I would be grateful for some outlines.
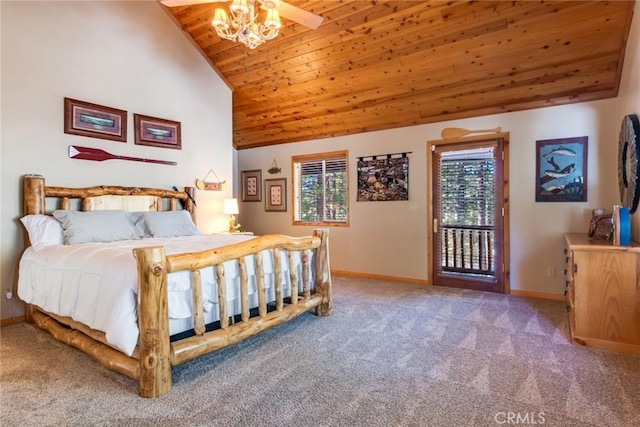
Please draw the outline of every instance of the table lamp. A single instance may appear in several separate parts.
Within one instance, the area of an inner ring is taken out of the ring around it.
[[[230,215],[229,226],[229,232],[232,233],[237,231],[241,226],[240,224],[235,225],[236,216],[239,212],[237,199],[233,198],[224,199],[223,209],[223,213]]]

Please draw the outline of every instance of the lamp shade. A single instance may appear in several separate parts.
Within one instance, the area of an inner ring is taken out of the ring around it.
[[[223,213],[226,214],[235,215],[239,213],[239,211],[237,199],[233,198],[228,198],[230,199],[224,199],[223,209]]]

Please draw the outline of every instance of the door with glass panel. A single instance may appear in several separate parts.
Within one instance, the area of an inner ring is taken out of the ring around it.
[[[504,138],[490,140],[431,145],[432,196],[433,216],[432,236],[433,284],[438,285],[497,292],[505,292],[504,242],[505,222],[503,145]]]

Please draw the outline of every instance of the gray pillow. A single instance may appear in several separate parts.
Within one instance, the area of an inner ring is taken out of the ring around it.
[[[105,210],[82,212],[84,211],[55,210],[52,215],[62,224],[64,240],[64,244],[71,244],[93,242],[108,242],[122,240],[131,240],[137,238],[133,228],[128,220],[124,211],[116,210]]]
[[[171,237],[197,235],[201,234],[194,224],[188,211],[184,210],[178,211],[164,211],[142,212],[135,213],[143,220],[143,228],[146,235],[153,237]]]
[[[151,237],[151,236],[148,232],[145,227],[144,220],[144,215],[148,211],[141,212],[126,212],[126,215],[129,221],[133,228],[137,238],[142,239],[142,238]]]

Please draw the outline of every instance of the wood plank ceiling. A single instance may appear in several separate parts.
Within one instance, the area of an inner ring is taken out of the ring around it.
[[[279,36],[254,50],[247,50],[243,45],[219,38],[210,23],[217,7],[226,7],[225,2],[168,8],[168,12],[233,90],[233,144],[238,149],[294,142],[506,112],[616,97],[633,10],[633,1],[548,1],[480,1],[476,2],[436,1],[313,1],[289,0],[291,4],[324,16],[320,28],[313,30],[284,19]]]

